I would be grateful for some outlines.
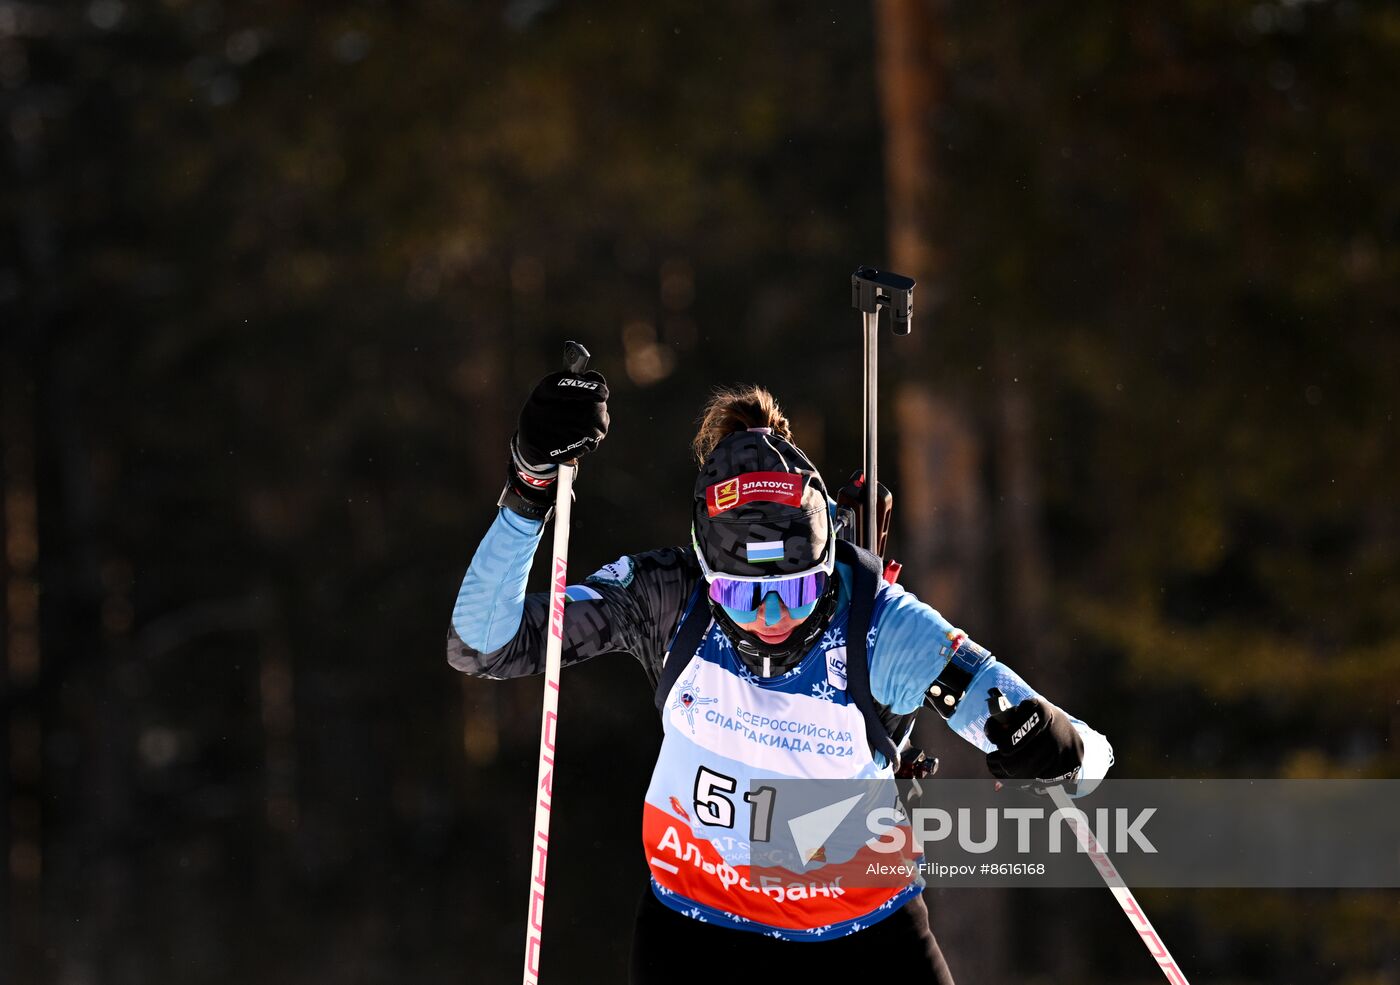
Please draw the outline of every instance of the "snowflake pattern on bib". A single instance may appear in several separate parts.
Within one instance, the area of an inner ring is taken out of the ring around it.
[[[904,885],[862,888],[851,892],[796,889],[787,899],[759,879],[787,862],[773,845],[749,843],[747,793],[762,781],[792,779],[891,779],[892,770],[873,756],[865,737],[864,718],[845,687],[848,609],[841,612],[802,660],[781,674],[763,678],[746,667],[720,626],[711,624],[662,706],[665,735],[644,804],[643,843],[657,897],[668,908],[694,919],[787,940],[824,940],[851,934],[880,921],[923,888],[917,877]],[[822,856],[822,866],[856,865],[856,856]],[[676,812],[667,808],[673,798],[689,810],[691,824],[678,824]]]

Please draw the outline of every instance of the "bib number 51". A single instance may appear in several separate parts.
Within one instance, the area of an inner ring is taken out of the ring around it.
[[[736,779],[702,766],[698,769],[695,780],[693,805],[697,819],[704,824],[716,827],[733,828],[735,817],[734,802],[724,794],[735,794],[738,785]],[[751,807],[749,839],[756,842],[769,841],[776,788],[764,785],[744,794],[743,798]]]

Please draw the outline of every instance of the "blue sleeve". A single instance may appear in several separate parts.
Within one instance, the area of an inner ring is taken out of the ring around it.
[[[908,714],[918,709],[930,684],[947,662],[950,635],[958,632],[939,612],[897,586],[884,590],[884,597],[878,602],[869,637],[869,660],[872,696],[898,714]]]
[[[989,689],[997,686],[1013,705],[1039,694],[1014,671],[949,623],[939,612],[897,586],[890,587],[878,607],[870,636],[869,660],[872,696],[898,714],[910,714],[922,705],[925,693],[950,659],[957,659],[962,667],[973,675],[964,697],[946,724],[963,738],[986,753],[996,748],[986,737],[984,728],[989,712],[985,699]],[[1069,717],[1085,746],[1078,794],[1087,793],[1106,773],[1113,760],[1112,748],[1105,737],[1077,718]]]
[[[500,509],[474,555],[456,597],[446,641],[447,660],[454,669],[473,676],[497,680],[517,678],[543,672],[550,624],[550,593],[525,591],[532,563],[545,524]],[[561,660],[564,667],[604,654],[623,652],[635,656],[653,675],[700,572],[689,549],[664,548],[633,555],[624,555],[576,584],[566,585]]]
[[[544,526],[543,522],[522,517],[507,509],[501,509],[479,546],[459,589],[453,611],[452,626],[462,641],[480,652],[496,651],[511,640],[518,630],[524,608],[526,586],[535,550],[540,542]]]

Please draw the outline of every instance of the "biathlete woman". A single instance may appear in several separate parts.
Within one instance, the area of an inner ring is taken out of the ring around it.
[[[643,808],[643,850],[652,874],[636,914],[630,978],[636,984],[731,980],[779,971],[791,981],[825,981],[845,967],[947,985],[953,980],[931,931],[918,877],[895,886],[774,890],[752,872],[744,795],[753,780],[890,778],[916,712],[930,695],[952,729],[985,752],[996,777],[1083,789],[1105,775],[1113,756],[1106,738],[1049,702],[936,611],[897,585],[857,575],[874,559],[833,536],[833,504],[819,473],[795,443],[789,423],[766,389],[747,387],[721,391],[707,403],[693,445],[700,467],[692,498],[690,545],[625,555],[568,588],[562,660],[565,666],[608,653],[632,654],[656,688],[664,735]],[[548,595],[525,593],[527,574],[552,508],[557,464],[595,450],[608,431],[607,385],[600,373],[553,373],[535,386],[520,415],[500,507],[460,586],[449,633],[447,658],[454,668],[475,676],[503,680],[543,672]],[[894,744],[867,740],[869,717],[846,670],[847,631],[857,610],[863,619],[868,689]],[[1015,707],[991,720],[983,695],[997,687]],[[875,585],[873,607],[854,605],[859,585]],[[678,634],[686,636],[685,652],[667,653]]]

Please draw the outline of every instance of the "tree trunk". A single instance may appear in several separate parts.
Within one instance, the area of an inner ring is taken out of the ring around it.
[[[1049,650],[1051,635],[1043,632],[1048,612],[1048,563],[1039,521],[1040,495],[1034,460],[1032,404],[1023,388],[1006,372],[1002,372],[997,404],[996,429],[997,440],[996,469],[998,491],[997,525],[1002,589],[999,608],[1007,650],[1037,667],[1037,688],[1059,696],[1058,673]]]
[[[877,81],[884,128],[885,175],[887,186],[887,221],[892,268],[920,280],[920,297],[926,297],[933,280],[940,272],[942,258],[930,229],[936,172],[933,162],[933,125],[941,89],[936,63],[937,15],[926,0],[876,0]]]
[[[877,76],[885,133],[885,162],[890,268],[917,279],[914,334],[898,341],[900,364],[920,368],[897,386],[894,413],[899,445],[899,550],[917,595],[972,632],[989,613],[983,575],[987,547],[980,439],[964,402],[945,388],[936,389],[923,368],[934,364],[928,333],[920,333],[920,320],[938,307],[943,260],[936,240],[934,126],[941,89],[937,57],[940,26],[937,7],[922,0],[879,0],[876,4]],[[1004,941],[1008,911],[1004,890],[946,892],[934,889],[927,894],[935,932],[947,947],[950,968],[961,981],[1001,981],[1009,978]],[[960,776],[985,775],[981,757],[966,747],[949,757],[949,732],[933,714],[920,725],[920,740],[944,757],[946,771]]]
[[[0,890],[5,904],[0,928],[0,977],[7,971],[17,980],[40,977],[41,904],[42,850],[42,738],[38,688],[41,661],[37,567],[39,544],[34,456],[35,426],[31,394],[22,372],[20,354],[12,351],[4,361],[7,368],[0,389],[6,398],[0,409],[0,507],[0,535],[3,539],[3,610],[4,697],[6,727],[0,738],[4,779],[0,828],[4,854],[0,858]]]

